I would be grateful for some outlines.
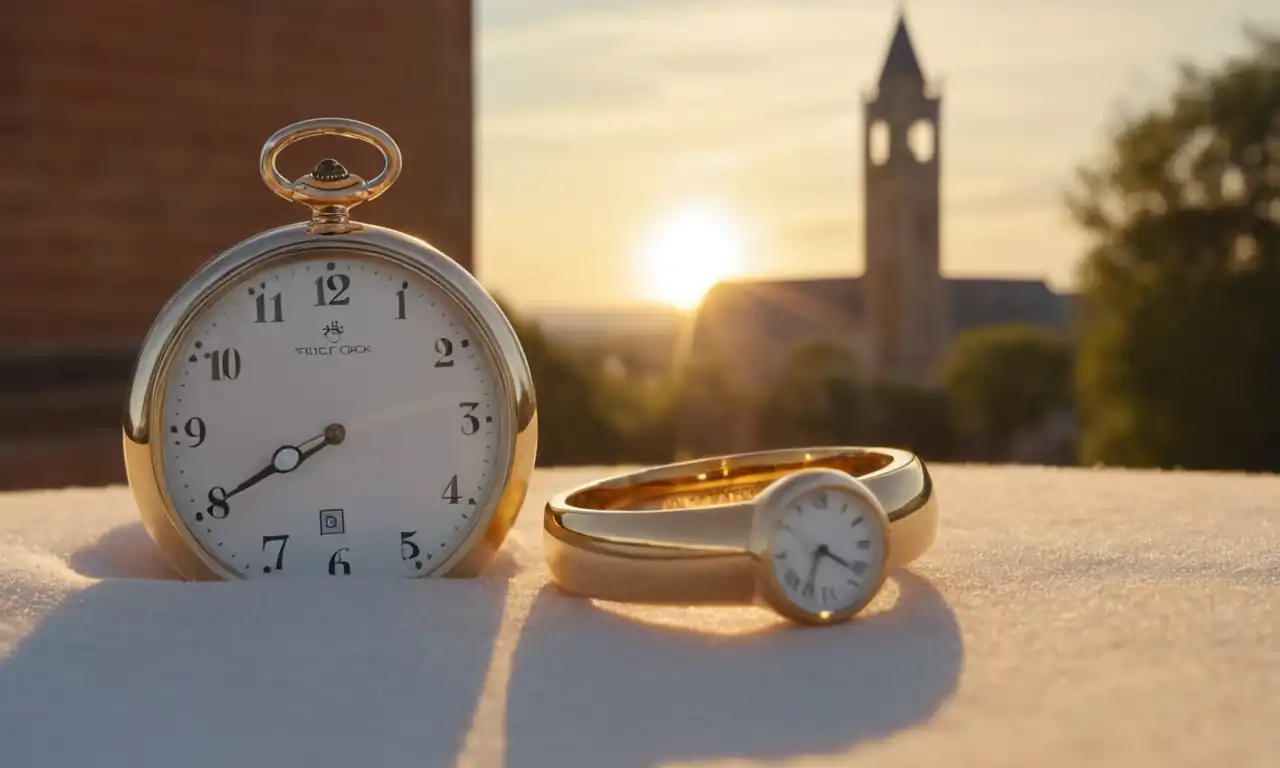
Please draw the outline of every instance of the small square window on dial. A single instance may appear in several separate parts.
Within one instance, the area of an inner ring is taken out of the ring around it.
[[[320,535],[341,534],[345,533],[344,513],[343,509],[325,509],[319,511],[320,527]]]

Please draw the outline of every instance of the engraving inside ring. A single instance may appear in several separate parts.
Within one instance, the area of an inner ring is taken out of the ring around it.
[[[723,468],[686,476],[659,480],[604,485],[585,489],[570,496],[567,500],[569,504],[587,509],[608,510],[671,510],[751,501],[766,487],[779,478],[801,469],[822,467],[843,471],[855,477],[862,477],[889,466],[894,459],[886,453],[868,452],[814,457],[809,459],[768,465],[753,465]]]
[[[760,482],[744,486],[704,491],[691,490],[677,493],[657,499],[657,504],[642,504],[636,506],[640,509],[652,508],[665,510],[684,509],[752,501],[768,484],[768,482]]]

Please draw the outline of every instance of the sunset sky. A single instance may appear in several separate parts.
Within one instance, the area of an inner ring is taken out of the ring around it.
[[[477,7],[478,62],[477,259],[481,280],[521,306],[597,306],[684,298],[723,271],[759,276],[839,275],[862,272],[861,96],[878,75],[898,11],[891,0],[479,0]],[[1243,48],[1242,22],[1280,23],[1280,5],[1271,0],[914,0],[906,5],[908,23],[926,75],[943,86],[943,273],[954,276],[991,275],[1044,278],[1067,289],[1083,243],[1064,216],[1061,198],[1075,165],[1099,151],[1120,108],[1138,107],[1166,93],[1178,58],[1209,64]]]

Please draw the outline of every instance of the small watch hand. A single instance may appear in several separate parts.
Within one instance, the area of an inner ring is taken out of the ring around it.
[[[819,552],[822,554],[846,568],[846,569],[853,570],[852,564],[843,558],[831,552],[829,548],[824,548]]]
[[[808,577],[803,593],[807,597],[812,596],[817,567],[820,560],[820,557],[825,549],[825,545],[821,545],[815,552],[812,558],[810,571]]]
[[[282,446],[274,452],[270,464],[254,474],[226,494],[227,500],[255,485],[271,475],[292,472],[307,459],[326,446],[340,444],[345,438],[345,428],[340,424],[335,423],[328,425],[322,434],[305,441],[299,446],[288,445]],[[310,446],[303,450],[300,446]]]

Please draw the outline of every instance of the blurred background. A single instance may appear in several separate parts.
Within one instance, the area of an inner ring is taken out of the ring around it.
[[[161,305],[202,262],[259,230],[300,220],[303,213],[263,188],[255,166],[262,143],[282,125],[337,114],[377,124],[401,144],[407,168],[394,189],[359,217],[424,237],[468,268],[502,301],[526,347],[540,400],[540,465],[654,462],[705,454],[799,444],[892,444],[936,460],[1277,471],[1280,462],[1280,6],[1262,0],[1018,2],[1014,0],[716,0],[433,0],[205,2],[51,0],[8,7],[0,35],[0,328],[0,489],[124,482],[119,423],[136,348]],[[281,157],[284,176],[300,177],[317,157],[336,155],[364,176],[381,166],[371,147],[315,142]]]

